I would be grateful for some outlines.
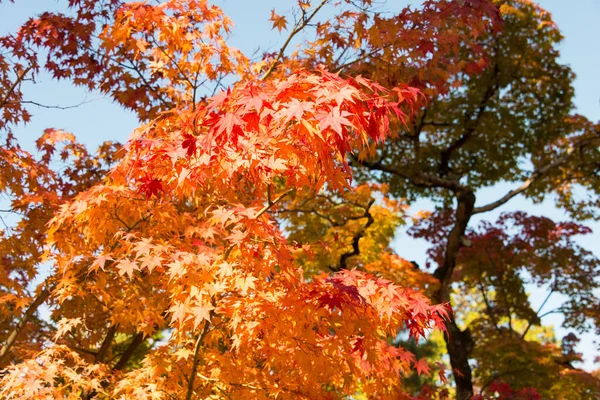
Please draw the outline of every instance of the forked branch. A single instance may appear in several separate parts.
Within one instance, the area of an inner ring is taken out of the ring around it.
[[[296,23],[293,29],[290,33],[283,45],[280,49],[275,59],[265,73],[260,79],[261,81],[267,79],[271,74],[281,59],[287,47],[293,38],[306,27],[309,23],[320,10],[329,0],[322,0],[320,4],[308,15],[303,12],[302,18]]]

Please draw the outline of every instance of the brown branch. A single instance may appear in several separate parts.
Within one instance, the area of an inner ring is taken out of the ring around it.
[[[209,320],[213,318],[214,316],[214,310],[211,310],[209,319],[205,321],[203,329],[201,333],[196,341],[195,346],[192,367],[189,378],[188,382],[188,386],[186,396],[186,400],[191,400],[194,392],[194,383],[195,377],[197,373],[197,367],[199,362],[200,354],[200,350],[203,344],[203,342],[209,330],[210,325]]]
[[[102,343],[100,348],[96,354],[95,359],[95,363],[101,363],[104,359],[116,334],[117,330],[117,325],[111,325]]]
[[[192,89],[195,89],[195,85],[185,73],[181,68],[174,58],[160,45],[154,35],[155,34],[153,34],[149,36],[154,45],[168,58],[170,63],[175,66],[179,73],[182,77],[184,81],[185,81],[189,84]]]
[[[27,68],[26,68],[20,76],[17,76],[17,78],[10,88],[8,90],[6,94],[0,103],[0,108],[2,108],[7,104],[8,104],[10,96],[12,96],[18,85],[24,80],[26,75],[33,67],[33,65],[31,65]]]
[[[463,237],[472,214],[475,197],[474,193],[468,189],[458,193],[454,226],[448,235],[444,258],[441,264],[435,271],[433,275],[440,282],[440,286],[434,295],[434,300],[439,303],[450,303],[450,291],[452,280],[452,276],[456,266],[458,253],[464,242]],[[472,372],[469,360],[474,344],[473,339],[468,328],[462,331],[451,314],[445,324],[448,334],[444,336],[453,372],[457,390],[456,395],[457,399],[463,400],[470,399],[473,394]]]
[[[54,282],[50,285],[46,282],[50,282],[52,276],[48,277],[44,285],[46,285],[30,305],[25,313],[10,333],[4,345],[0,351],[0,361],[2,361],[10,349],[14,344],[18,336],[21,332],[26,324],[31,318],[42,304],[46,301],[58,283]],[[136,222],[132,228],[136,227],[140,223],[145,221],[153,214],[148,214]],[[76,274],[76,280],[82,279],[85,274],[85,269]],[[111,252],[119,244],[116,241],[111,248]],[[103,354],[101,358],[103,358]]]
[[[29,306],[17,324],[13,329],[9,335],[4,345],[0,351],[0,361],[2,361],[16,341],[17,338],[27,323],[35,313],[41,304],[45,302],[54,288],[55,284],[50,287],[44,287],[34,300]]]
[[[475,118],[471,120],[471,113],[467,112],[465,115],[465,132],[441,153],[439,169],[440,176],[446,176],[451,169],[449,165],[451,156],[453,152],[461,147],[471,139],[475,133],[480,120],[484,114],[488,104],[491,99],[497,91],[497,76],[499,72],[497,64],[494,67],[494,73],[491,84],[487,88],[481,101],[475,113]]]
[[[487,292],[484,286],[483,281],[481,278],[483,274],[481,266],[478,264],[479,269],[478,286],[480,291],[482,295],[491,320],[496,330],[500,332],[500,329],[497,322],[494,309],[491,304],[487,296]]]
[[[359,160],[357,157],[353,156],[354,161],[372,170],[376,170],[388,173],[405,179],[417,187],[428,188],[444,188],[456,192],[463,192],[468,191],[467,187],[462,185],[457,181],[419,172],[413,173],[408,173],[409,168],[394,168],[383,164],[380,160],[376,162],[370,162],[363,160]]]
[[[111,325],[99,349],[96,353],[94,357],[94,363],[102,363],[105,357],[116,334],[117,330],[117,325]],[[81,400],[89,400],[95,397],[97,393],[95,390],[87,391],[86,389],[81,395]]]
[[[451,277],[454,271],[458,254],[463,242],[462,238],[466,230],[469,221],[473,213],[473,205],[475,201],[475,195],[470,191],[464,191],[457,198],[457,202],[455,224],[449,235],[443,262],[434,273],[434,276],[440,281],[441,285],[439,296],[436,300],[440,302],[446,302],[450,301],[448,289],[451,281]]]
[[[131,342],[119,360],[112,369],[119,371],[124,369],[137,348],[144,340],[143,333],[137,333],[133,338]]]
[[[303,10],[303,18],[299,21],[296,24],[281,48],[280,49],[275,59],[263,76],[259,79],[262,81],[268,78],[271,74],[282,57],[287,47],[295,35],[302,31],[308,24],[312,19],[318,12],[329,0],[323,0],[313,11],[309,16],[305,16]]]
[[[164,106],[172,109],[173,105],[164,99],[161,94],[159,90],[151,85],[146,78],[140,69],[138,65],[133,62],[135,61],[128,57],[124,57],[132,64],[129,68],[136,72],[138,76],[143,83],[145,87],[147,87],[150,91],[154,93],[156,97],[155,98]]]
[[[53,105],[48,105],[33,101],[22,101],[19,103],[25,104],[29,104],[34,105],[41,108],[54,109],[65,110],[79,107],[82,105],[93,102],[94,101],[101,100],[99,99],[94,99],[90,100],[85,100],[80,102],[80,103],[67,106]]]
[[[254,217],[256,219],[263,215],[266,212],[272,207],[278,203],[285,196],[293,191],[293,189],[289,189],[284,192],[280,195],[274,200],[270,200],[270,186],[269,189],[267,203],[261,210],[260,209]]]

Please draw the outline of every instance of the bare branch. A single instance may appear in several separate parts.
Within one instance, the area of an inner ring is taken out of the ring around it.
[[[499,199],[484,206],[474,208],[473,214],[481,213],[491,211],[504,204],[516,196],[526,191],[538,179],[551,170],[567,162],[572,154],[574,148],[582,146],[599,138],[589,138],[576,143],[572,146],[570,148],[565,155],[556,159],[552,162],[544,166],[538,168],[534,170],[529,178],[519,187],[510,191]]]
[[[548,301],[551,296],[554,292],[554,287],[551,287],[551,288],[546,297],[538,309],[536,313],[537,316],[538,314],[538,318],[542,318],[539,315],[541,311]],[[528,324],[528,325],[524,331],[521,335],[521,338],[524,338],[530,329],[532,325],[532,324],[531,320]]]
[[[99,99],[94,99],[90,100],[86,100],[82,101],[79,103],[71,105],[66,106],[54,105],[48,105],[33,101],[22,101],[19,103],[25,104],[29,104],[34,105],[38,107],[50,109],[54,109],[65,110],[79,107],[82,105],[93,102],[94,101],[101,100]]]
[[[263,76],[260,79],[261,81],[267,79],[271,74],[282,57],[287,47],[295,35],[302,31],[319,11],[329,0],[322,0],[320,4],[315,8],[311,14],[307,16],[304,14],[304,10],[302,10],[303,16],[296,24],[281,48],[280,49],[275,59]]]
[[[409,172],[410,168],[394,168],[383,164],[380,160],[376,162],[369,162],[365,160],[359,160],[357,157],[353,156],[354,161],[372,170],[377,170],[401,177],[407,180],[414,185],[418,187],[429,188],[442,188],[461,193],[469,190],[468,188],[462,185],[457,181],[419,172]]]

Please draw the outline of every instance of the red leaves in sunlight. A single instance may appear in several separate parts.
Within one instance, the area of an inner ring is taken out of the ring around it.
[[[284,79],[259,83],[251,82],[237,84],[230,91],[221,93],[193,110],[182,110],[175,114],[168,114],[146,127],[147,135],[156,139],[132,142],[132,173],[143,181],[145,193],[156,194],[161,188],[145,175],[161,181],[164,191],[188,189],[200,186],[208,179],[219,178],[221,185],[230,185],[242,176],[254,184],[257,191],[264,194],[264,185],[275,176],[284,176],[289,186],[317,190],[327,184],[333,189],[347,188],[350,177],[345,155],[353,149],[364,149],[385,138],[389,131],[389,112],[402,118],[415,100],[415,91],[408,88],[391,92],[363,78],[345,79],[325,71],[312,74],[305,71],[298,71]],[[176,179],[160,177],[172,172],[175,166]],[[191,122],[183,124],[183,132],[179,127],[182,120]]]

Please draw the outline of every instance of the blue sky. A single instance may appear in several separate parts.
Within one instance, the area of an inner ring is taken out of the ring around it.
[[[33,149],[33,142],[46,127],[62,128],[75,134],[81,142],[93,147],[106,140],[125,141],[137,124],[135,117],[98,94],[90,93],[61,82],[53,82],[49,77],[42,75],[35,86],[27,88],[27,99],[46,104],[65,106],[87,101],[77,108],[63,110],[32,108],[34,116],[32,123],[15,130],[25,148]],[[571,66],[577,76],[575,83],[577,110],[582,114],[595,121],[600,120],[600,79],[598,66],[600,61],[600,0],[539,0],[539,4],[551,13],[566,38],[560,47],[562,61]],[[236,0],[216,0],[216,4],[222,6],[236,25],[229,42],[251,56],[257,49],[275,51],[285,39],[284,35],[271,30],[268,20],[271,9],[275,7],[280,15],[292,10],[295,0],[264,0],[258,1]],[[0,34],[13,31],[31,15],[50,8],[58,9],[62,2],[43,0],[17,0],[15,5],[3,2],[0,6]],[[565,219],[566,215],[552,205],[551,201],[535,206],[525,199],[516,198],[496,212],[488,213],[471,222],[473,226],[480,219],[495,220],[499,212],[520,209],[524,209],[556,219]],[[409,238],[401,232],[393,243],[399,254],[408,259],[417,261],[424,266],[426,244]],[[478,203],[483,204],[495,199],[510,189],[511,185],[500,185],[478,193]],[[592,335],[587,335],[579,348],[589,356],[585,365],[587,369],[593,368],[591,361],[596,353]],[[600,234],[596,233],[580,240],[581,244],[600,255]],[[546,294],[543,290],[532,288],[532,303],[540,304]],[[407,4],[419,4],[419,1],[392,0],[395,9]],[[560,326],[561,319],[550,315],[544,322]],[[560,298],[555,296],[548,308],[560,304]],[[414,208],[428,208],[428,203],[418,203]],[[600,223],[591,225],[596,232],[600,232]],[[562,337],[566,333],[559,328],[557,338]]]

